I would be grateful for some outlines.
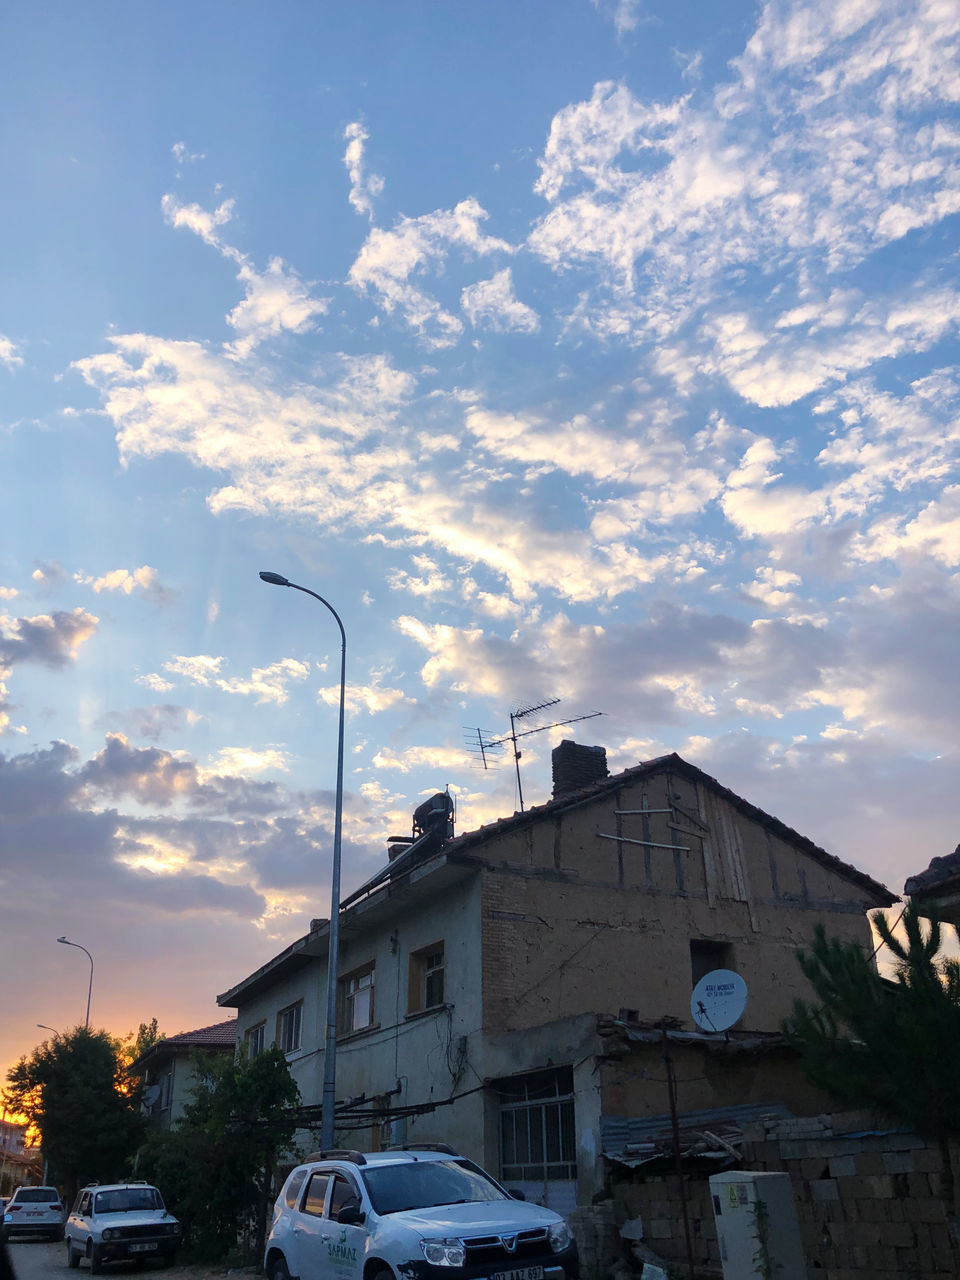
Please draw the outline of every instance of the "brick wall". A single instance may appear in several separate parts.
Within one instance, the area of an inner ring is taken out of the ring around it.
[[[770,1120],[744,1127],[744,1168],[788,1171],[794,1189],[808,1267],[823,1280],[891,1280],[918,1277],[928,1280],[957,1276],[960,1254],[953,1243],[941,1197],[942,1167],[939,1149],[909,1132],[875,1132],[876,1124],[866,1113],[845,1113],[804,1119]],[[953,1155],[955,1169],[960,1170],[960,1150]]]
[[[865,1113],[846,1113],[799,1119],[770,1119],[744,1126],[744,1169],[787,1172],[791,1176],[810,1280],[946,1280],[960,1275],[960,1250],[954,1245],[941,1198],[942,1168],[939,1150],[910,1132],[876,1131],[875,1122]],[[612,1181],[612,1200],[580,1211],[575,1230],[584,1243],[585,1277],[603,1276],[618,1257],[627,1256],[627,1246],[619,1239],[619,1226],[637,1216],[643,1219],[644,1241],[665,1260],[686,1269],[678,1182],[674,1176],[638,1177]],[[720,1276],[721,1270],[712,1208],[705,1176],[687,1178],[687,1209],[698,1276]],[[960,1180],[960,1145],[953,1152],[954,1169]]]

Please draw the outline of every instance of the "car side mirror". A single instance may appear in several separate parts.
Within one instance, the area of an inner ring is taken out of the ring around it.
[[[365,1215],[358,1200],[349,1200],[343,1204],[336,1216],[338,1222],[343,1225],[361,1225],[365,1220]]]
[[[516,1200],[522,1201],[526,1200],[525,1192],[520,1189],[514,1189],[509,1191],[510,1196]]]

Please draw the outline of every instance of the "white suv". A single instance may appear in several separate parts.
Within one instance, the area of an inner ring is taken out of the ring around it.
[[[88,1260],[91,1272],[101,1272],[104,1263],[123,1259],[157,1257],[165,1264],[170,1264],[181,1239],[181,1225],[166,1209],[159,1190],[144,1182],[128,1182],[108,1185],[92,1184],[82,1189],[64,1227],[68,1265],[75,1269],[83,1258]]]
[[[565,1280],[579,1280],[577,1248],[562,1216],[550,1210],[515,1198],[476,1165],[444,1146],[372,1153],[337,1151],[316,1153],[289,1175],[277,1201],[263,1262],[269,1280],[314,1280],[334,1274],[337,1280]]]
[[[0,1238],[6,1238],[14,1234],[45,1236],[53,1240],[59,1240],[62,1234],[65,1206],[56,1188],[43,1186],[20,1186],[4,1206]]]

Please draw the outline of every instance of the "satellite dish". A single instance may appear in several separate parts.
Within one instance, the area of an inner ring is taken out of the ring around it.
[[[716,969],[705,975],[695,986],[691,998],[691,1014],[697,1027],[705,1031],[722,1032],[737,1022],[744,1012],[747,999],[747,986],[743,979],[735,972],[725,969]]]

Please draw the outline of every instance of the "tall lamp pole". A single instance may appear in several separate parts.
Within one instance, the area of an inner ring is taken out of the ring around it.
[[[319,594],[270,571],[260,571],[259,577],[266,583],[295,589],[311,596],[325,606],[336,620],[341,636],[341,663],[337,771],[330,914],[328,944],[327,1005],[324,1051],[324,1074],[321,1116],[321,1147],[326,1150],[335,1148],[334,1112],[336,1088],[337,1009],[337,984],[339,965],[339,933],[344,727],[346,655],[346,638],[342,621],[333,606]]]
[[[90,963],[90,974],[88,988],[88,995],[86,1011],[85,1029],[89,1029],[90,1009],[94,968],[94,963],[93,958],[89,951],[80,944],[68,940],[64,935],[57,939],[58,943],[78,948],[86,954]]]

